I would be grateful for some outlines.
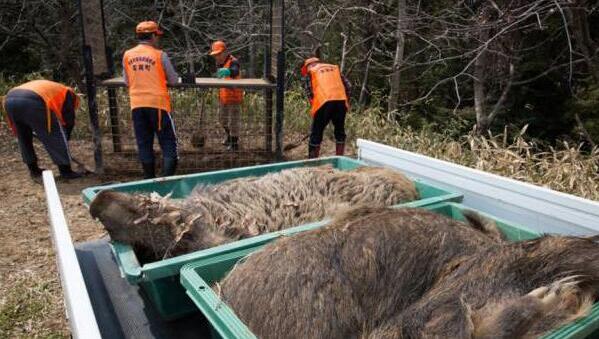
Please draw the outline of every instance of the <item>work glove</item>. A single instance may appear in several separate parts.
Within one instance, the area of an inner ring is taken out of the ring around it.
[[[217,77],[219,78],[223,78],[230,77],[231,73],[230,69],[226,68],[221,68],[217,70]]]

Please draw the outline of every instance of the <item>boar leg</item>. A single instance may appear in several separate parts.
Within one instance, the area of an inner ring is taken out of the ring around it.
[[[523,296],[488,304],[472,316],[474,327],[474,338],[504,338],[537,337],[559,326],[582,316],[587,313],[593,303],[590,294],[582,292],[577,286],[576,276],[572,276],[557,281],[550,285],[540,287]]]

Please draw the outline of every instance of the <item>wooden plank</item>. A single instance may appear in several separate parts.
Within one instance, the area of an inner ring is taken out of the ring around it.
[[[179,78],[179,83],[173,85],[169,85],[169,87],[176,88],[222,88],[220,87],[229,88],[238,88],[261,89],[275,88],[276,84],[264,79],[233,79],[229,80],[214,78],[196,78],[196,84],[191,84],[181,83]],[[110,87],[126,87],[126,86],[122,77],[117,77],[100,82],[101,86]]]

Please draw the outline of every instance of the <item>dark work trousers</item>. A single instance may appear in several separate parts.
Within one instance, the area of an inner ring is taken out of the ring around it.
[[[19,146],[23,161],[27,164],[37,164],[37,158],[33,145],[33,139],[34,133],[43,145],[53,161],[57,165],[70,165],[71,160],[68,146],[66,128],[62,127],[54,113],[51,112],[51,131],[48,133],[47,122],[47,113],[44,101],[34,92],[27,90],[13,90],[7,95],[5,103],[6,111],[16,130]],[[68,130],[71,131],[74,124],[74,114],[67,117],[63,116],[63,119],[68,120]]]
[[[329,122],[333,122],[335,139],[337,143],[345,143],[346,137],[344,126],[346,113],[347,110],[344,101],[331,101],[325,103],[316,113],[313,119],[309,144],[313,146],[319,146],[322,141],[324,131]]]
[[[153,163],[155,159],[153,151],[154,135],[156,135],[163,154],[163,158],[177,159],[177,142],[174,123],[170,115],[166,111],[162,111],[160,130],[158,122],[159,116],[157,108],[149,108],[143,107],[133,109],[132,112],[134,128],[138,149],[139,156],[141,163]]]

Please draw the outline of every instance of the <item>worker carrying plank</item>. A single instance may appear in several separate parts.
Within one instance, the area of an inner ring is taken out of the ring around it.
[[[139,157],[142,165],[144,175],[146,179],[155,177],[155,159],[153,151],[154,136],[156,134],[163,156],[162,176],[169,176],[175,173],[178,159],[177,142],[174,123],[171,114],[171,104],[167,84],[174,84],[178,82],[178,76],[167,54],[158,48],[159,39],[163,34],[158,25],[152,21],[145,21],[138,24],[136,28],[137,46],[125,52],[123,58],[124,80],[129,89],[130,104]]]
[[[243,101],[243,90],[238,88],[221,88],[219,92],[219,110],[220,122],[226,133],[226,137],[223,143],[229,151],[235,151],[239,149],[239,136],[241,120],[240,114],[241,112],[241,105]],[[223,41],[215,41],[211,47],[210,55],[214,57],[217,65],[217,77],[227,79],[241,79],[241,74],[240,65],[238,59],[231,55]]]
[[[56,82],[45,80],[35,80],[23,84],[10,90],[6,96],[4,106],[7,116],[8,124],[17,138],[23,162],[27,165],[31,177],[36,181],[40,180],[43,170],[38,165],[38,160],[33,145],[33,139],[34,135],[40,140],[53,162],[59,167],[60,179],[73,179],[81,177],[80,173],[73,171],[71,167],[71,156],[69,151],[68,142],[75,123],[75,112],[79,107],[80,101],[73,89]]]
[[[318,158],[324,131],[329,122],[333,122],[336,144],[336,155],[344,155],[344,151],[346,136],[344,126],[345,118],[349,105],[350,85],[346,78],[341,74],[338,66],[321,62],[318,58],[312,57],[305,60],[301,68],[301,73],[306,93],[311,105],[310,115],[313,119],[309,143],[309,158]]]

